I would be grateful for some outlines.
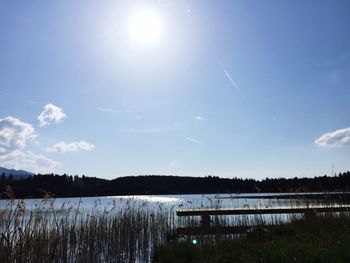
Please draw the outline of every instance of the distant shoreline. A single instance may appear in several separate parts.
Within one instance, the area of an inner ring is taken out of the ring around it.
[[[4,177],[0,177],[0,198],[8,199],[15,198],[21,199],[26,198],[41,198],[88,197],[150,195],[175,195],[198,194],[229,194],[233,197],[238,198],[255,198],[258,193],[260,198],[278,199],[288,199],[298,197],[319,198],[321,194],[324,198],[346,198],[350,197],[350,171],[331,177],[327,176],[323,176],[311,178],[267,178],[263,180],[232,178],[220,178],[215,176],[195,177],[152,175],[122,177],[110,180],[93,177],[49,174],[45,175],[34,175],[24,179],[14,180]],[[245,193],[241,196],[239,193]]]

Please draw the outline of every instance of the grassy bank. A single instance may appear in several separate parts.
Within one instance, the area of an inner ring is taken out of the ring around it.
[[[261,225],[248,234],[232,239],[207,239],[199,238],[197,244],[193,244],[191,240],[175,240],[159,246],[155,251],[154,262],[160,263],[211,262],[245,262],[243,263],[255,262],[350,262],[350,219],[349,215],[337,215],[319,216],[312,218],[294,220],[287,224],[272,227]]]

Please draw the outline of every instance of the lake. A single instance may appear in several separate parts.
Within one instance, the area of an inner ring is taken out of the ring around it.
[[[83,210],[90,210],[91,208],[108,209],[115,205],[119,207],[125,207],[126,205],[139,206],[147,206],[155,208],[162,206],[165,208],[175,207],[181,209],[208,207],[230,207],[234,208],[253,207],[273,207],[290,204],[292,205],[296,205],[301,203],[300,199],[286,198],[279,199],[274,197],[277,195],[284,196],[288,195],[292,196],[296,194],[292,193],[243,193],[241,194],[200,194],[178,195],[144,195],[122,196],[88,197],[56,198],[52,199],[55,208],[60,208],[63,206],[77,208],[78,206]],[[27,209],[33,209],[44,199],[23,199]],[[0,200],[0,209],[6,207],[8,203],[8,200]],[[315,193],[303,193],[303,195],[313,194]],[[274,196],[270,200],[268,196]]]
[[[292,196],[297,194],[291,193],[243,193],[239,194],[200,194],[178,195],[145,195],[123,196],[118,196],[70,198],[60,198],[50,199],[46,201],[42,199],[23,199],[24,204],[27,212],[40,208],[48,211],[57,210],[78,209],[81,214],[89,213],[93,214],[106,211],[118,211],[129,208],[145,209],[155,211],[175,211],[180,209],[201,208],[213,208],[217,207],[226,208],[258,208],[305,205],[306,201],[309,204],[320,204],[320,201],[316,199],[307,200],[294,198],[285,198],[285,196]],[[4,209],[9,206],[9,200],[0,200],[0,209]],[[275,198],[280,195],[282,198]],[[312,193],[302,193],[307,195]],[[274,197],[269,199],[269,196]]]

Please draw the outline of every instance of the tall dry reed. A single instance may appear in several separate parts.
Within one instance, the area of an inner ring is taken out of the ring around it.
[[[37,203],[32,209],[27,209],[24,201],[12,199],[8,203],[7,207],[0,212],[0,262],[133,262],[150,262],[153,248],[158,245],[165,242],[173,228],[175,217],[169,210],[156,210],[145,207],[133,206],[130,201],[126,207],[119,208],[115,205],[107,210],[93,209],[88,213],[80,211],[79,207],[67,207],[63,206],[58,209],[54,209],[54,199],[45,199]]]

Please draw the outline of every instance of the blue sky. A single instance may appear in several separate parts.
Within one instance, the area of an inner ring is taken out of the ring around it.
[[[330,175],[333,162],[336,172],[350,170],[350,1],[162,1],[86,1],[0,1],[0,166],[42,172],[68,173],[107,178],[143,174],[163,174],[255,178]],[[151,31],[159,27],[158,38],[150,44],[131,38],[130,21],[144,9],[156,16],[157,22],[146,29]]]

